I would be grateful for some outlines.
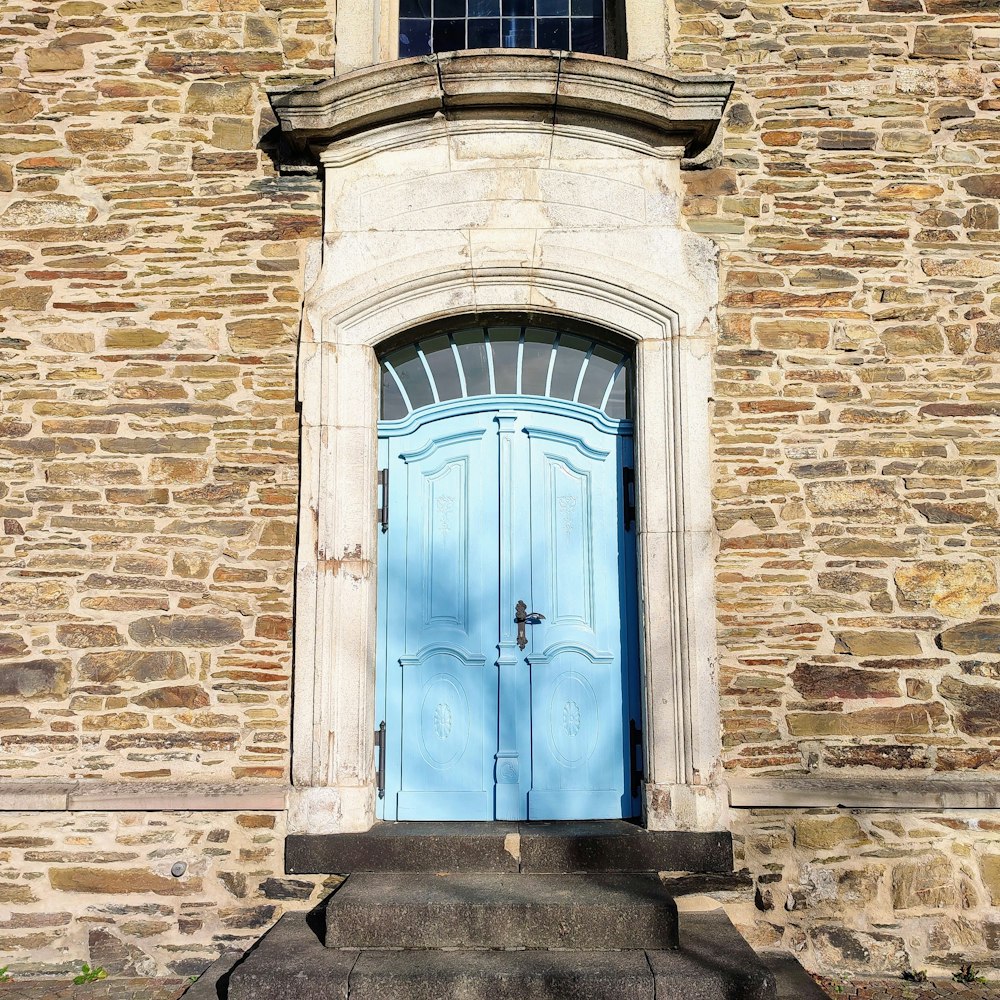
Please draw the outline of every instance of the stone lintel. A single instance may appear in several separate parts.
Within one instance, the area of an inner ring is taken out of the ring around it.
[[[698,156],[713,140],[734,82],[722,76],[685,76],[665,73],[619,59],[555,51],[503,49],[446,53],[376,65],[330,80],[271,95],[284,137],[296,148],[316,152],[336,139],[383,125],[437,115],[524,116],[553,123],[564,121],[610,131],[640,133],[652,143],[682,146],[686,157]]]
[[[954,774],[932,778],[891,780],[881,777],[842,779],[804,777],[792,778],[749,778],[729,781],[731,807],[736,808],[847,808],[912,810],[963,809],[987,810],[1000,809],[1000,787],[996,782],[963,780]]]
[[[288,788],[283,785],[214,784],[210,785],[95,782],[23,782],[13,781],[5,784],[0,793],[0,812],[79,811],[285,811]]]

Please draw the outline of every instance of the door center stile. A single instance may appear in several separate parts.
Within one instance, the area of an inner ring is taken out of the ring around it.
[[[516,820],[521,818],[521,768],[518,727],[518,700],[520,696],[518,677],[523,658],[516,641],[516,628],[511,611],[517,599],[514,593],[515,568],[518,556],[518,539],[514,504],[515,500],[514,436],[517,432],[518,414],[510,412],[500,412],[494,418],[498,430],[499,486],[499,521],[500,533],[499,558],[496,570],[499,576],[498,634],[499,720],[498,745],[496,756],[496,820]]]

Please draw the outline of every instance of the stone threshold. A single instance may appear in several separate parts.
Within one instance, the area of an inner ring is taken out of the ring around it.
[[[401,873],[456,873],[535,874],[579,872],[588,873],[651,873],[668,871],[680,873],[729,874],[733,871],[732,837],[728,831],[698,832],[676,831],[650,831],[622,819],[588,821],[484,822],[380,822],[367,832],[317,835],[288,835],[285,844],[285,871],[290,874]]]
[[[0,812],[76,811],[89,812],[159,811],[285,811],[290,786],[282,784],[174,784],[94,782],[12,781],[0,785]]]
[[[996,781],[970,780],[951,774],[946,776],[889,780],[883,776],[840,779],[807,776],[734,779],[729,780],[730,805],[735,808],[857,808],[905,810],[1000,810],[1000,785]]]

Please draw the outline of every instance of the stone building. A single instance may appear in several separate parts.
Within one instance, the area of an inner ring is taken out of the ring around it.
[[[396,819],[636,818],[651,831],[731,832],[741,884],[721,898],[753,945],[791,950],[811,969],[895,972],[991,964],[1000,946],[1000,599],[997,582],[1000,373],[1000,14],[994,0],[632,0],[590,10],[537,0],[537,17],[502,17],[486,3],[434,20],[421,3],[318,0],[6,0],[0,24],[0,807],[0,962],[23,974],[64,971],[85,960],[122,972],[197,974],[224,949],[246,949],[284,912],[312,907],[335,883],[286,865],[286,839],[359,831]]]

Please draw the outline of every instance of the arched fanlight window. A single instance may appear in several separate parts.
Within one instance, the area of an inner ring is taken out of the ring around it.
[[[533,395],[569,400],[598,409],[613,419],[630,419],[632,411],[630,357],[621,347],[578,333],[531,325],[498,325],[470,326],[448,332],[433,333],[386,353],[381,359],[381,419],[401,419],[418,408],[453,399],[494,395]]]

